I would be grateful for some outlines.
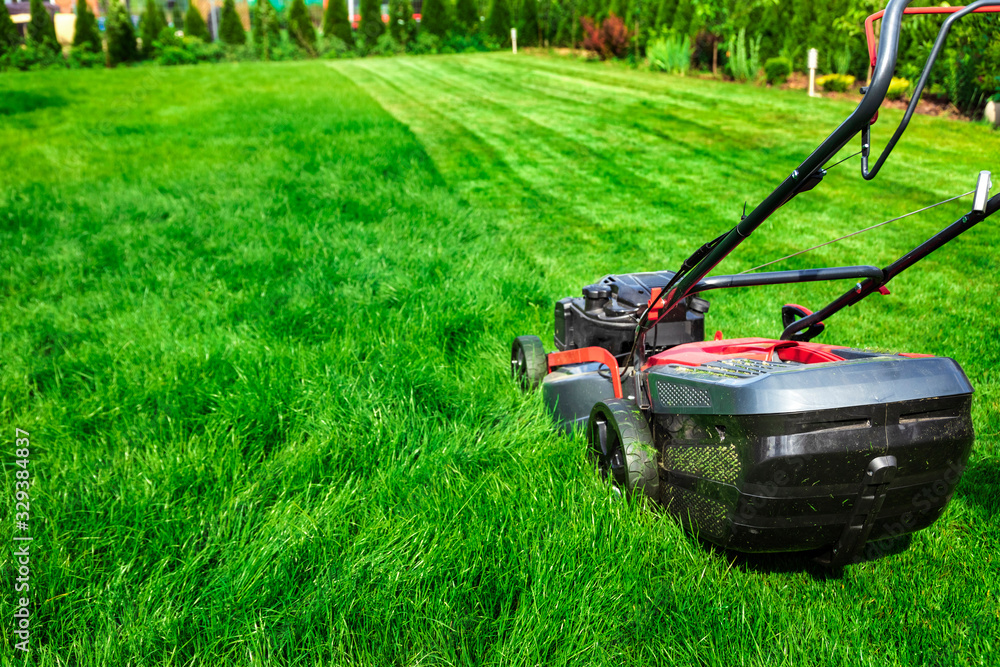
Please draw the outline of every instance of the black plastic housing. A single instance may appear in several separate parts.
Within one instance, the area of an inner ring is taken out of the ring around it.
[[[866,544],[915,532],[932,524],[945,508],[964,471],[974,439],[971,411],[972,386],[955,360],[939,357],[918,358],[843,348],[834,349],[843,361],[808,364],[735,358],[698,366],[660,365],[641,372],[639,385],[650,405],[647,415],[660,468],[660,502],[702,539],[737,552],[824,551],[832,561],[847,562],[860,557]],[[544,401],[566,430],[582,427],[595,402],[613,398],[612,384],[598,362],[555,368],[542,382]],[[628,392],[638,386],[628,382]]]
[[[604,348],[617,356],[629,354],[635,339],[637,321],[647,307],[654,288],[664,288],[673,276],[673,272],[659,272],[607,275],[594,284],[583,287],[583,297],[568,297],[558,301],[555,308],[555,323],[554,340],[559,351],[595,346]],[[670,312],[664,313],[646,336],[647,353],[654,353],[676,345],[704,340],[704,314],[709,310],[709,301],[692,295]]]

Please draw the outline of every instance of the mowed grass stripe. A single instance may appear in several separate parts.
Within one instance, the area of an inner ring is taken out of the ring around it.
[[[501,104],[515,113],[539,117],[551,130],[542,134],[529,134],[531,127],[514,137],[502,132],[493,141],[505,146],[514,141],[524,144],[524,152],[533,151],[532,145],[554,141],[554,137],[574,131],[574,143],[581,142],[592,151],[602,150],[612,168],[606,184],[594,189],[584,206],[609,224],[626,216],[633,229],[621,230],[655,233],[674,242],[682,252],[690,243],[690,235],[674,231],[690,229],[692,216],[714,224],[727,225],[739,214],[742,191],[759,191],[785,177],[787,168],[814,147],[802,137],[818,140],[807,132],[799,132],[800,152],[782,151],[797,158],[793,163],[758,150],[728,147],[713,152],[701,147],[695,156],[685,154],[685,145],[667,144],[641,126],[634,132],[621,132],[621,118],[634,116],[635,106],[621,89],[607,97],[620,103],[615,113],[601,109],[600,104],[579,92],[581,106],[555,103],[547,106],[494,73],[510,70],[509,60],[479,57],[461,61],[461,67],[470,71],[455,74],[455,64],[441,69],[437,81],[423,83],[417,90],[427,105],[435,105],[434,90],[462,81],[483,98],[495,93],[486,105]],[[815,193],[812,200],[804,199],[805,215],[778,213],[774,221],[791,225],[791,234],[771,234],[772,240],[787,240],[783,250],[791,251],[857,228],[858,220],[876,222],[879,215],[896,215],[918,195],[924,203],[934,200],[940,192],[888,187],[875,198],[863,196],[860,181],[846,170],[856,168],[856,161],[840,167],[829,194]],[[592,153],[560,151],[568,159],[549,173],[527,172],[524,179],[534,183],[545,177],[555,186],[574,180],[577,165],[592,160]],[[878,258],[886,263],[897,256],[903,244],[890,244],[894,231],[890,229],[887,234],[848,242],[832,250],[839,252],[844,248],[871,256],[872,245],[885,248]],[[506,120],[502,115],[496,119],[477,108],[466,122],[478,132],[489,132],[491,127]],[[662,124],[665,114],[670,133],[685,124],[670,122],[669,100],[652,110],[645,108],[639,112]],[[769,165],[768,179],[752,169],[719,170],[716,163],[728,161],[733,154],[744,156],[733,164]],[[627,138],[632,146],[653,146],[639,158],[621,148],[622,141],[608,141],[608,131]],[[747,124],[744,109],[734,104],[733,113],[722,115],[717,122]],[[758,127],[746,125],[750,141],[766,145],[768,135]],[[829,215],[830,209],[842,211],[845,204],[856,206],[851,215]],[[715,136],[720,133],[702,125],[702,136]],[[955,173],[951,165],[938,165],[938,172]],[[756,263],[775,256],[771,254],[752,257]],[[389,77],[403,67],[395,66],[382,74]],[[655,179],[658,188],[648,188],[646,178]],[[833,199],[844,199],[838,207],[828,206]],[[642,177],[630,181],[628,176],[639,172]],[[732,87],[707,81],[707,86]],[[833,126],[836,116],[831,116],[828,128]],[[443,106],[435,112],[449,113]],[[544,107],[545,113],[532,111]]]
[[[439,78],[422,67],[419,59],[405,59],[395,71],[387,72],[375,71],[384,76],[394,75],[412,80],[415,85],[410,86],[413,95],[421,95],[420,90],[429,89],[440,91],[433,99],[432,112],[443,114],[449,119],[473,130],[496,150],[502,151],[511,168],[522,175],[522,181],[529,183],[544,179],[547,184],[552,174],[561,171],[566,177],[566,188],[550,194],[565,202],[570,201],[568,189],[572,183],[584,183],[590,188],[608,187],[608,179],[614,176],[601,157],[578,142],[567,140],[547,126],[536,121],[520,104],[502,102],[503,94],[490,96],[489,91],[471,84],[473,77],[457,78],[446,74],[446,78]],[[518,139],[525,136],[546,136],[546,141],[524,143]],[[493,122],[483,123],[486,116]],[[619,197],[627,194],[618,189]],[[462,104],[454,103],[459,99],[464,100]]]
[[[465,117],[452,117],[481,135],[496,150],[507,151],[513,169],[523,172],[523,181],[543,182],[560,189],[560,199],[571,206],[575,215],[599,221],[603,227],[614,227],[622,216],[639,217],[635,210],[650,198],[669,205],[675,184],[648,168],[650,163],[632,155],[635,150],[656,151],[652,143],[666,147],[662,139],[648,134],[621,133],[617,125],[606,122],[610,108],[605,109],[605,116],[590,113],[585,117],[569,115],[566,97],[549,101],[544,94],[511,80],[509,67],[498,70],[485,67],[494,59],[469,59],[472,70],[449,63],[449,69],[437,72],[438,79],[420,79],[422,85],[409,88],[438,114],[468,113]],[[466,95],[475,95],[480,104],[474,106],[462,105],[456,110],[447,99],[427,92],[443,89],[463,91]],[[407,64],[378,72],[383,76],[402,76],[411,68],[421,67],[425,78],[427,66],[412,58]],[[585,182],[590,196],[581,202],[576,186]],[[592,111],[596,103],[585,99],[581,103]],[[633,145],[621,146],[623,138]]]

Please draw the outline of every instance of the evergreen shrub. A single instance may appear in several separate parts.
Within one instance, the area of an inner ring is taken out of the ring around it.
[[[106,25],[106,33],[109,65],[113,66],[123,63],[135,62],[139,55],[134,28],[129,13],[122,0],[110,0]]]
[[[288,16],[288,28],[289,34],[296,43],[311,56],[317,55],[316,44],[316,31],[303,0],[293,0]]]
[[[102,43],[95,16],[85,0],[78,0],[76,4],[77,11],[74,29],[74,38],[72,44],[74,51],[87,50],[93,53],[102,53]]]
[[[887,99],[896,100],[901,99],[909,90],[911,86],[911,82],[907,79],[904,78],[892,77],[888,90],[886,95]]]
[[[790,60],[784,57],[779,56],[767,60],[764,64],[764,70],[767,83],[773,85],[779,85],[785,82],[791,73],[792,69],[792,65]]]
[[[355,44],[351,23],[349,18],[346,0],[329,0],[324,15],[322,27],[323,36],[327,39],[335,38],[341,40],[346,46],[351,47]]]
[[[189,0],[189,5],[184,18],[184,26],[183,31],[185,36],[190,37],[195,37],[205,42],[211,41],[208,27],[205,21],[193,0]]]
[[[234,0],[225,0],[222,11],[220,26],[220,40],[224,43],[231,46],[242,45],[246,43],[246,34],[240,16],[236,10]]]

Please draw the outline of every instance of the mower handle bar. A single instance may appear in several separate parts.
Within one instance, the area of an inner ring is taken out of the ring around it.
[[[1000,210],[1000,193],[987,201],[983,210],[972,210],[897,260],[880,271],[882,278],[869,277],[822,309],[789,325],[781,334],[781,340],[790,340],[796,333],[824,320],[845,307],[851,306],[877,291],[897,275],[994,213]]]
[[[846,143],[868,124],[885,98],[895,67],[898,48],[902,12],[912,0],[889,0],[883,18],[883,26],[880,38],[880,57],[873,73],[870,86],[856,109],[773,191],[720,240],[684,277],[680,278],[664,297],[665,310],[674,307],[720,262],[734,250],[776,210],[808,183],[809,177],[840,151]]]
[[[871,15],[865,20],[865,32],[870,62],[871,67],[875,66],[877,59],[877,53],[874,29],[874,23],[882,18],[886,11],[882,10]],[[953,14],[965,8],[961,6],[951,7],[927,7],[905,8],[904,15]],[[980,7],[971,10],[976,13],[1000,12],[1000,5]]]
[[[920,99],[932,68],[943,46],[953,24],[959,19],[972,12],[1000,12],[1000,5],[989,5],[992,0],[977,0],[964,7],[924,7],[904,10],[904,14],[951,14],[942,25],[903,117],[899,125],[872,169],[869,171],[869,156],[871,143],[870,134],[871,122],[862,128],[862,176],[867,180],[873,179],[877,174],[907,127]],[[875,13],[866,20],[865,27],[869,45],[869,54],[873,67],[876,62],[876,56],[874,48],[872,23],[878,18],[880,13]]]
[[[879,40],[878,57],[872,72],[870,83],[856,109],[776,188],[732,229],[701,249],[693,266],[669,288],[663,299],[664,311],[670,310],[690,294],[723,259],[731,253],[781,206],[797,194],[815,185],[813,176],[857,134],[863,132],[863,155],[870,146],[870,134],[867,130],[885,98],[896,67],[902,17],[912,0],[890,0],[880,18],[883,22]],[[989,6],[990,0],[977,0],[962,8],[957,8],[942,28],[918,85],[921,91],[948,30],[955,21],[971,12]],[[873,178],[905,129],[919,96],[914,95],[903,121],[872,171],[867,171],[866,180]],[[944,240],[952,225],[904,257],[909,257],[929,244],[938,244],[900,268],[894,264],[894,275],[963,231],[965,227]],[[843,297],[814,315],[798,320],[782,334],[783,338],[813,323],[844,299]],[[847,299],[852,304],[875,290],[872,285],[885,283],[891,275],[882,280],[865,279],[862,291],[852,290],[847,294],[861,297]],[[995,212],[999,206],[1000,196],[991,199],[984,214],[975,214],[976,222]],[[641,357],[645,355],[643,340],[649,325],[637,331],[641,342],[635,347]],[[832,312],[847,305],[846,301]]]
[[[834,267],[813,269],[712,276],[701,281],[691,290],[692,294],[718,289],[824,281],[847,279],[868,278],[875,280],[884,280],[883,269],[869,265],[860,266]]]

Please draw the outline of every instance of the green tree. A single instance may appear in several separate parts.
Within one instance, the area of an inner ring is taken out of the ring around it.
[[[787,19],[786,29],[783,44],[783,50],[793,63],[793,69],[797,71],[804,71],[806,63],[806,56],[808,49],[814,47],[809,43],[810,30],[814,12],[814,3],[810,0],[792,0],[789,7],[790,15]]]
[[[0,0],[0,57],[20,46],[22,40],[19,31],[14,23],[4,1]]]
[[[656,7],[656,13],[653,22],[654,29],[659,30],[665,28],[669,29],[672,25],[673,18],[677,5],[677,0],[660,0]]]
[[[455,22],[469,33],[473,32],[477,30],[479,26],[479,13],[476,6],[475,0],[457,0],[455,14]]]
[[[574,46],[575,36],[575,29],[579,22],[576,0],[553,0],[554,9],[552,19],[554,23],[552,42],[555,46],[564,47]]]
[[[192,0],[189,5],[184,18],[184,35],[190,37],[196,37],[206,42],[210,42],[211,40],[207,25],[196,5]]]
[[[243,45],[246,41],[246,34],[240,16],[236,10],[234,0],[225,0],[223,7],[221,18],[219,36],[220,40],[224,43],[231,46]]]
[[[493,0],[490,9],[489,15],[487,21],[487,33],[499,40],[502,45],[510,44],[510,30],[512,26],[511,11],[508,0]]]
[[[28,43],[57,52],[61,50],[58,43],[52,18],[44,6],[42,0],[30,0],[30,21],[27,28]]]
[[[361,0],[360,9],[361,17],[358,29],[361,34],[361,38],[366,46],[372,47],[376,44],[379,37],[385,33],[385,27],[381,17],[381,8],[379,0]],[[426,21],[426,16],[421,20]],[[426,12],[426,1],[424,6]]]
[[[594,19],[595,25],[600,26],[601,23],[608,15],[610,7],[610,0],[590,0],[589,2],[585,2],[586,12],[583,14]]]
[[[140,22],[139,28],[139,32],[142,44],[140,54],[142,57],[147,59],[153,57],[154,48],[153,43],[159,36],[161,31],[166,27],[166,20],[162,9],[156,0],[146,0],[146,7]]]
[[[416,39],[417,26],[412,14],[412,6],[410,0],[390,0],[389,5],[389,30],[392,37],[397,43],[404,46]]]
[[[675,34],[688,37],[691,33],[691,28],[694,17],[695,8],[692,0],[679,0],[669,27]]]
[[[354,46],[354,38],[351,23],[348,17],[346,0],[329,0],[323,19],[322,30],[324,37],[335,37],[342,40],[349,46]]]
[[[613,14],[621,19],[625,19],[627,14],[627,0],[611,0],[607,4],[607,15]]]
[[[86,0],[78,0],[76,4],[76,15],[73,44],[74,49],[83,49],[95,53],[100,53],[102,49],[102,44],[95,16],[87,4]]]
[[[175,1],[171,13],[171,19],[173,30],[183,30],[184,22],[183,14],[180,8],[180,2]]]
[[[107,18],[106,31],[109,63],[113,66],[122,63],[132,62],[138,59],[138,50],[135,33],[129,12],[121,0],[110,0]]]
[[[519,45],[527,46],[537,46],[539,43],[539,25],[537,0],[522,0],[517,28],[518,41]]]
[[[538,0],[538,17],[540,40],[540,45],[545,46],[550,44],[554,35],[556,21],[558,20],[558,6],[555,0]]]
[[[718,50],[720,42],[724,40],[732,27],[733,14],[731,10],[732,2],[722,2],[707,0],[697,0],[695,4],[695,11],[692,26],[696,26],[696,31],[703,31],[708,34],[712,50],[712,75],[718,75]],[[750,2],[743,2],[743,6],[748,6]],[[688,32],[696,32],[690,28]]]
[[[252,33],[254,42],[260,52],[262,58],[269,59],[274,48],[279,45],[281,40],[279,20],[277,12],[269,0],[257,0],[255,6],[254,19],[252,23]]]
[[[421,15],[421,30],[428,33],[443,38],[448,30],[449,24],[449,19],[447,9],[444,0],[424,0]]]
[[[293,0],[288,15],[288,33],[299,46],[311,55],[316,55],[316,32],[307,9],[303,0]]]
[[[756,11],[750,25],[754,34],[762,36],[761,49],[761,60],[764,61],[781,55],[785,30],[785,24],[786,14],[780,4],[766,4]]]

